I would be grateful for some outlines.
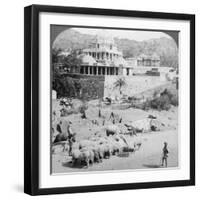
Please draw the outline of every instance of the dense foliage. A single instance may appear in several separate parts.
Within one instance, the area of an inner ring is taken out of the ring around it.
[[[79,94],[81,86],[80,82],[69,77],[67,78],[63,76],[62,75],[62,70],[58,69],[56,66],[57,63],[60,62],[63,64],[63,68],[66,68],[72,66],[79,66],[80,64],[80,60],[77,55],[77,53],[76,51],[72,51],[72,53],[67,56],[60,56],[59,54],[61,53],[61,49],[53,49],[52,54],[53,81],[53,86],[52,84],[53,89],[57,91],[58,95],[58,96],[62,96],[64,94],[71,96],[79,96]]]
[[[178,92],[173,92],[167,89],[166,89],[161,93],[160,93],[159,97],[156,97],[151,100],[146,100],[143,104],[143,109],[147,110],[150,109],[165,110],[169,110],[173,104],[173,106],[178,106]]]

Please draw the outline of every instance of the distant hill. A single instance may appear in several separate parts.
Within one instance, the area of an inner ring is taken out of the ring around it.
[[[68,29],[60,34],[55,40],[53,44],[53,48],[60,49],[81,49],[88,48],[91,43],[91,42],[95,37],[94,35],[84,34],[82,34],[72,29]]]
[[[159,55],[161,60],[161,65],[164,66],[174,67],[178,67],[178,50],[176,44],[172,39],[164,37],[161,38],[153,39],[152,39],[139,42],[134,40],[117,38],[114,38],[117,45],[118,49],[122,51],[125,58],[133,57],[137,57],[141,54],[151,54],[155,53]],[[56,39],[53,44],[53,48],[58,49],[81,49],[88,48],[95,37],[94,35],[86,34],[79,33],[79,32],[72,29],[68,29],[60,34]]]

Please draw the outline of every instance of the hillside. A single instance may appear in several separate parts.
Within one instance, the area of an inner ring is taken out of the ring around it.
[[[139,42],[134,40],[117,38],[114,38],[119,50],[123,51],[123,55],[125,58],[138,56],[141,54],[150,54],[155,53],[159,55],[161,59],[161,65],[163,66],[174,67],[178,67],[178,50],[176,45],[172,38],[161,37],[163,38],[153,39],[147,40]],[[68,29],[60,34],[56,39],[53,44],[53,48],[58,49],[81,49],[88,48],[93,40],[95,36],[94,35],[84,34],[78,32],[72,29]]]

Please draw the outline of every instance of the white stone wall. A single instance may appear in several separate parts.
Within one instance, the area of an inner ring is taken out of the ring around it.
[[[157,68],[160,73],[169,73],[170,69],[173,69],[169,67],[155,67],[157,66],[153,67],[154,66],[150,67],[140,66],[139,67],[135,66],[136,67],[130,67],[131,70],[131,74],[134,74],[132,73],[137,74],[143,74],[152,69],[153,68]]]
[[[56,100],[57,98],[57,92],[54,90],[52,90],[52,99]]]
[[[167,81],[165,77],[165,73],[162,73],[161,76],[149,76],[145,75],[127,76],[122,76],[124,77],[127,84],[122,90],[123,95],[134,96],[132,95],[138,94],[147,90],[163,85],[167,83]],[[120,77],[118,76],[105,76],[104,96],[105,97],[110,97],[114,99],[119,97],[120,95],[119,89],[114,88],[114,82]]]

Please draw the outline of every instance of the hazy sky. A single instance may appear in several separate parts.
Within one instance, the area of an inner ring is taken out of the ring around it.
[[[141,41],[150,39],[157,38],[165,37],[169,38],[171,37],[162,32],[146,31],[122,30],[106,29],[102,29],[84,28],[72,28],[80,33],[89,34],[95,35],[101,33],[99,34],[104,34],[109,35],[113,37],[123,38],[132,39],[137,41]]]

